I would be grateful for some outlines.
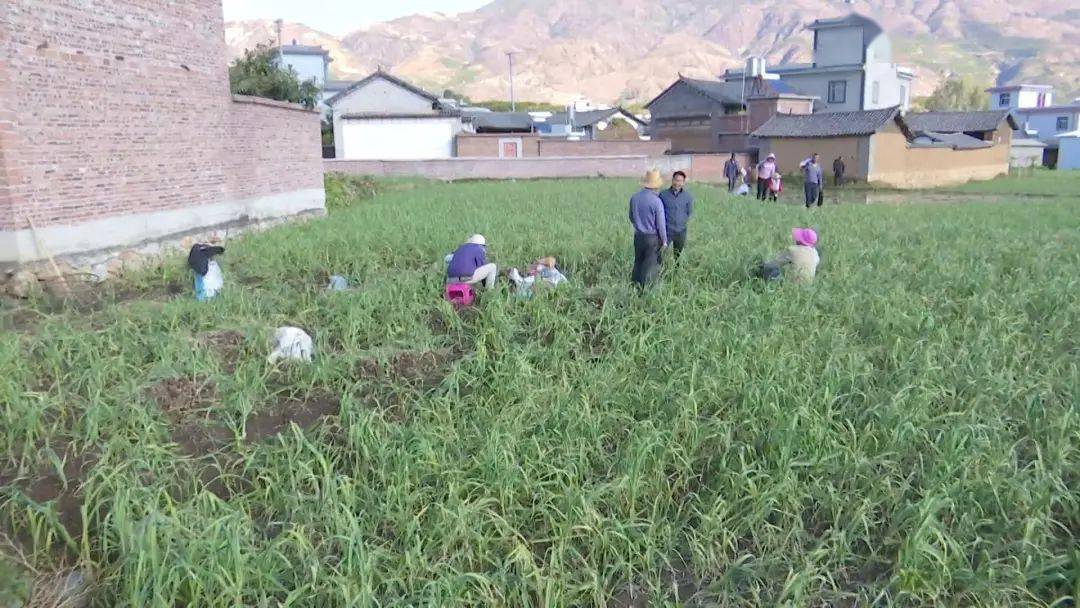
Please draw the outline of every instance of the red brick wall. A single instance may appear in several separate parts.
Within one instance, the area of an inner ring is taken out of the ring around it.
[[[539,143],[539,151],[541,157],[582,156],[611,156],[634,155],[659,156],[670,150],[671,142],[665,139],[659,139],[647,141],[641,140],[613,141],[596,140],[580,141],[573,141],[562,139],[541,139]]]
[[[323,188],[323,174],[321,152],[321,134],[318,114],[290,104],[252,97],[235,96],[229,106],[228,121],[224,132],[222,161],[226,178],[225,191],[227,199],[245,199],[306,189]]]
[[[656,166],[655,160],[644,156],[610,157],[545,158],[539,157],[515,159],[487,158],[460,158],[421,160],[348,160],[328,159],[323,161],[326,171],[363,175],[386,176],[416,176],[444,180],[467,179],[518,179],[541,178],[604,177],[639,177],[643,175],[647,167]]]
[[[7,212],[0,216],[0,228],[25,228],[30,218],[39,226],[72,223],[105,216],[179,208],[305,188],[321,187],[318,114],[277,107],[233,102],[228,90],[227,65],[220,0],[19,0],[5,7],[5,19],[0,22],[0,71],[0,134],[7,185]]]
[[[534,157],[538,155],[538,135],[527,133],[499,134],[472,134],[464,133],[458,135],[456,139],[456,157],[470,157],[499,158],[499,139],[522,139],[522,157]]]

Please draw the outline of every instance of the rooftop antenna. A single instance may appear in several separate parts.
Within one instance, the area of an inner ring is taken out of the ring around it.
[[[276,29],[277,36],[277,40],[278,54],[279,62],[283,60],[283,50],[282,45],[283,19],[279,18],[274,21]]]
[[[514,90],[513,56],[517,52],[513,51],[509,51],[505,53],[508,57],[509,79],[509,89],[511,109],[512,112],[516,112],[516,106]]]

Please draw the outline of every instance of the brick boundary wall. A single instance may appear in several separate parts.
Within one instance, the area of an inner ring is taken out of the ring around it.
[[[677,170],[683,170],[691,180],[720,184],[725,182],[722,173],[723,163],[730,155],[695,154],[691,155],[664,155],[656,156],[634,155],[582,157],[537,157],[513,159],[487,158],[461,158],[418,160],[358,160],[324,159],[325,172],[375,176],[408,176],[451,181],[463,179],[518,179],[600,177],[640,177],[648,169],[658,169],[666,178]],[[749,162],[746,155],[737,155],[741,163]]]
[[[499,158],[499,141],[504,140],[520,140],[522,144],[522,157],[592,157],[615,156],[658,156],[666,154],[671,148],[670,141],[665,139],[655,140],[569,140],[561,138],[543,137],[535,133],[481,134],[463,133],[456,136],[456,157],[465,158]]]
[[[273,221],[283,217],[324,212],[319,113],[286,103],[229,95],[228,62],[220,0],[159,3],[134,0],[20,0],[6,10],[0,32],[0,268],[44,259],[48,253],[61,258],[104,259],[149,243]]]
[[[584,157],[540,157],[511,159],[489,158],[460,158],[417,160],[352,160],[328,159],[323,161],[326,172],[379,176],[411,176],[444,180],[475,179],[516,179],[594,177],[632,177],[642,175],[649,165],[649,157],[638,156]]]
[[[561,139],[548,139],[540,138],[539,143],[539,157],[604,156],[620,156],[631,155],[660,156],[671,150],[671,142],[665,139],[657,140],[630,140],[626,141],[612,140],[588,140],[576,141]]]

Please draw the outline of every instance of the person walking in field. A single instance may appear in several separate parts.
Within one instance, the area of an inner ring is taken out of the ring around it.
[[[631,280],[640,288],[644,288],[655,276],[658,267],[660,251],[668,246],[667,223],[663,204],[658,193],[663,184],[663,180],[658,170],[648,170],[642,183],[642,189],[631,197],[629,203],[629,220],[634,230],[634,263]]]
[[[673,174],[670,188],[663,190],[659,195],[663,205],[666,221],[666,230],[668,239],[672,246],[674,259],[677,262],[686,243],[688,223],[693,213],[694,199],[690,192],[685,189],[686,175],[683,171],[677,171]]]
[[[757,200],[765,201],[768,195],[769,183],[777,169],[775,154],[771,153],[767,155],[766,159],[757,165]]]
[[[839,187],[843,185],[846,167],[844,162],[842,156],[838,156],[833,163],[834,185],[835,187]]]
[[[737,183],[742,174],[739,164],[736,158],[736,154],[732,153],[730,157],[725,163],[723,169],[723,173],[728,183],[728,189],[729,193],[735,192],[737,185]]]
[[[451,254],[447,266],[447,283],[460,283],[470,285],[482,284],[486,288],[491,288],[495,286],[498,274],[496,264],[487,262],[486,238],[479,234],[474,234]]]
[[[823,175],[822,168],[819,163],[819,153],[814,153],[810,159],[802,166],[804,181],[805,203],[806,208],[811,208],[815,203],[820,207],[822,204],[822,189]]]

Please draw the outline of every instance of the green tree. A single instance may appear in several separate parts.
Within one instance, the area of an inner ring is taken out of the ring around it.
[[[468,97],[451,89],[448,88],[443,91],[442,97],[446,99],[453,99],[458,101],[462,103],[471,103]]]
[[[245,50],[244,56],[235,60],[229,67],[230,86],[232,93],[266,98],[300,104],[309,109],[314,109],[320,89],[314,79],[300,81],[297,72],[290,66],[281,66],[276,49],[271,43],[261,43],[254,48]]]
[[[985,92],[986,86],[971,82],[959,77],[950,77],[938,86],[932,94],[920,100],[916,101],[915,105],[923,110],[932,111],[978,110],[988,108],[988,99]]]
[[[321,121],[321,137],[323,146],[331,146],[335,145],[334,134],[334,123],[332,114],[327,114]]]

